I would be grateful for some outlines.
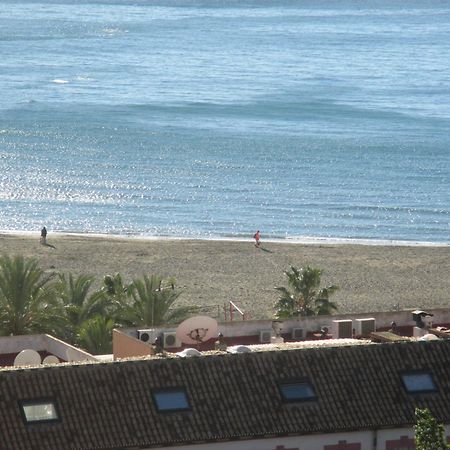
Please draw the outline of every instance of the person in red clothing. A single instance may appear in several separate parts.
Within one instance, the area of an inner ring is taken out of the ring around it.
[[[254,234],[254,238],[256,242],[255,245],[255,246],[259,247],[260,245],[260,231],[259,230]]]

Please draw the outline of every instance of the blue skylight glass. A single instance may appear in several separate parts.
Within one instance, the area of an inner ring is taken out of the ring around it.
[[[430,392],[434,392],[437,390],[434,382],[430,373],[426,372],[418,372],[414,373],[412,372],[410,373],[406,373],[402,375],[402,379],[404,384],[406,388],[409,393]]]
[[[158,411],[174,411],[189,410],[190,407],[186,393],[184,389],[172,389],[170,390],[166,390],[154,391],[153,394],[156,404]]]
[[[290,402],[297,401],[308,400],[312,400],[316,398],[316,395],[313,386],[308,382],[288,382],[279,384],[279,388],[284,401]]]

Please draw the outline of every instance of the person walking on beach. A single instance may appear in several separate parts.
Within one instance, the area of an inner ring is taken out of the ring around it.
[[[40,243],[45,245],[46,243],[47,231],[45,226],[44,226],[41,231],[41,236]]]
[[[255,246],[259,247],[260,245],[260,232],[258,229],[256,233],[255,233],[253,237],[254,237],[255,241]]]

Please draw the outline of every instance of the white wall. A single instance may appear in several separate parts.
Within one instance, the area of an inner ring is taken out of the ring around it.
[[[323,450],[325,445],[335,445],[342,440],[347,440],[347,443],[362,443],[361,450],[373,450],[372,444],[373,440],[373,432],[368,432],[342,433],[293,437],[284,437],[252,440],[236,441],[232,441],[217,443],[198,444],[180,447],[165,447],[157,450],[178,450],[182,448],[186,450],[275,450],[277,446],[283,445],[287,448],[292,448],[302,450]]]
[[[0,354],[9,354],[18,353],[25,349],[31,349],[37,351],[45,351],[56,356],[61,359],[67,361],[82,361],[89,360],[96,361],[95,357],[84,351],[51,336],[44,334],[38,335],[5,336],[0,338]]]
[[[45,339],[46,351],[64,360],[69,362],[88,361],[97,361],[96,357],[83,350],[75,347],[50,335],[44,335]]]
[[[285,333],[291,332],[292,328],[301,328],[308,332],[313,332],[318,330],[323,326],[327,326],[331,332],[333,320],[339,320],[375,318],[377,328],[389,327],[394,320],[400,326],[412,325],[414,327],[415,323],[412,319],[412,310],[406,310],[404,311],[397,311],[343,314],[327,316],[301,317],[293,319],[284,320],[282,324],[282,332]],[[218,331],[223,333],[225,337],[238,336],[246,336],[259,335],[260,330],[272,329],[272,320],[236,320],[232,322],[225,322],[219,323]],[[436,324],[450,323],[450,308],[443,308],[439,309],[426,310],[433,314],[433,323]],[[175,331],[177,327],[162,327],[154,327],[156,337],[162,331]],[[136,329],[121,329],[121,331],[129,335],[136,336]]]
[[[308,332],[316,331],[323,326],[327,326],[331,332],[333,320],[350,320],[369,318],[375,318],[377,328],[389,327],[394,320],[399,326],[410,325],[412,326],[416,324],[412,319],[412,310],[404,311],[374,312],[368,313],[338,314],[330,316],[301,317],[293,319],[284,320],[282,325],[283,333],[289,332],[294,328],[301,328]],[[271,328],[272,320],[256,321],[241,321],[236,321],[219,324],[219,329],[225,336],[254,335],[259,334],[259,330]],[[433,314],[433,324],[446,323],[450,323],[450,308],[436,309],[426,311]]]
[[[386,449],[386,441],[393,440],[399,440],[402,436],[406,436],[409,438],[414,438],[414,430],[411,426],[410,428],[396,429],[391,429],[379,430],[377,433],[377,450]]]
[[[378,443],[377,450],[384,450],[386,447],[386,441],[399,439],[402,436],[406,436],[410,438],[414,439],[414,430],[411,426],[410,428],[390,429],[379,430],[377,434],[377,439]],[[445,441],[450,435],[450,425],[446,425],[444,428],[444,433]]]
[[[343,433],[301,436],[295,437],[286,437],[224,442],[189,445],[186,446],[166,447],[153,450],[187,450],[275,450],[277,446],[284,446],[288,449],[311,450],[323,450],[325,445],[335,445],[344,440],[348,443],[361,443],[361,450],[386,450],[386,441],[400,439],[403,435],[414,439],[414,431],[412,427],[408,428],[386,429],[374,431],[366,431]],[[450,436],[450,425],[444,426],[445,432],[445,437]],[[377,443],[376,447],[373,446],[375,438]]]

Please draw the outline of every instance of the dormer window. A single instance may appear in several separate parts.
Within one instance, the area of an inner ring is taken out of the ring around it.
[[[291,381],[287,382],[280,382],[278,385],[283,401],[288,402],[296,402],[301,401],[314,400],[317,398],[313,387],[311,383],[307,381]]]
[[[410,372],[402,374],[402,379],[405,387],[408,392],[412,394],[419,393],[436,392],[437,390],[436,386],[430,372],[425,371],[419,372]]]
[[[24,419],[27,424],[47,422],[57,421],[59,418],[57,412],[55,402],[52,400],[47,399],[43,400],[24,400],[20,402],[21,413]]]
[[[173,388],[169,389],[162,389],[153,391],[153,396],[158,412],[164,412],[185,411],[191,409],[186,392],[184,388]]]

